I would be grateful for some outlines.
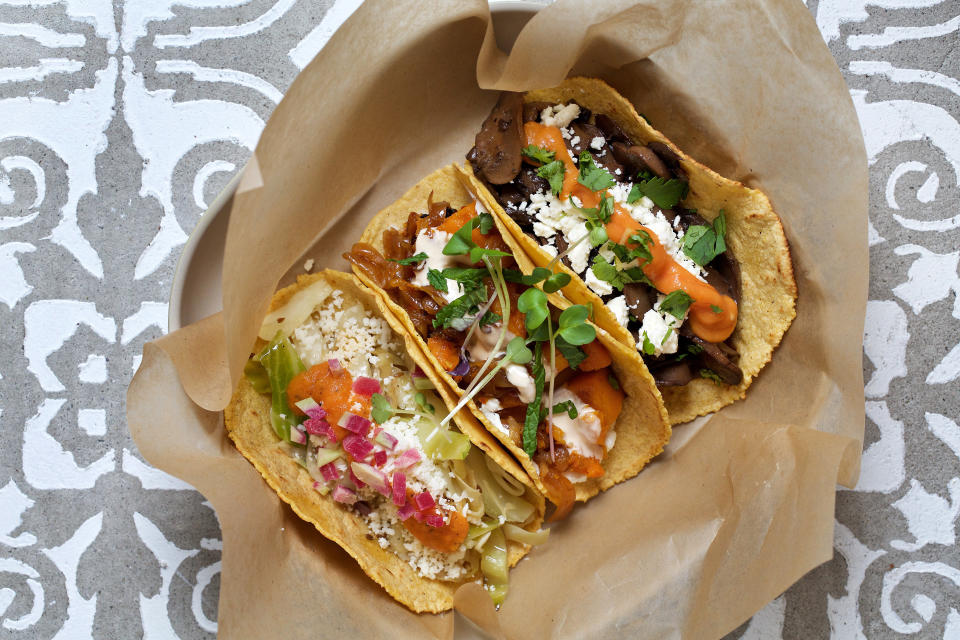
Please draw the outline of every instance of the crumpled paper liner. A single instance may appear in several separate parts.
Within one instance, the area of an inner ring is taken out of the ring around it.
[[[711,417],[677,427],[667,452],[634,479],[579,508],[511,573],[511,594],[497,615],[482,590],[465,586],[457,594],[457,609],[497,638],[597,636],[714,638],[724,635],[831,554],[835,483],[855,484],[864,424],[860,347],[867,290],[867,164],[859,126],[846,87],[805,6],[773,0],[603,2],[561,0],[539,12],[523,30],[509,56],[497,50],[485,2],[366,1],[295,81],[267,124],[231,208],[223,271],[223,312],[145,345],[143,362],[128,391],[128,420],[139,449],[151,463],[193,484],[212,502],[220,518],[224,541],[219,621],[222,637],[453,637],[454,615],[414,615],[388,597],[339,549],[288,510],[228,442],[219,417],[240,374],[273,290],[290,281],[308,256],[321,267],[348,268],[340,257],[375,213],[436,167],[462,159],[497,93],[477,87],[520,90],[553,85],[569,74],[595,75],[609,81],[678,146],[720,173],[766,191],[783,220],[791,246],[800,294],[797,319],[746,398]]]

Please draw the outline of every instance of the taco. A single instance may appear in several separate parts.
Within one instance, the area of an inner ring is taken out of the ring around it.
[[[378,213],[346,257],[362,281],[381,292],[389,308],[407,324],[410,334],[458,400],[454,412],[465,405],[523,466],[538,489],[556,505],[554,520],[567,515],[575,500],[583,501],[634,475],[665,446],[671,431],[656,385],[638,357],[588,320],[590,309],[546,294],[569,282],[569,276],[543,269],[522,273],[501,234],[500,223],[477,203],[465,185],[466,175],[452,165],[427,176],[396,203]]]
[[[506,229],[522,269],[556,266],[573,279],[561,294],[573,303],[593,305],[597,324],[639,353],[656,380],[672,423],[684,422],[743,398],[751,381],[766,364],[795,316],[796,287],[788,245],[779,219],[764,193],[723,177],[682,153],[635,111],[633,106],[603,81],[587,78],[570,78],[558,87],[521,93],[503,93],[480,130],[467,157],[473,174],[482,181],[478,195]]]
[[[363,570],[397,600],[416,612],[438,612],[452,608],[455,589],[464,582],[482,581],[497,604],[506,595],[508,571],[531,547],[547,538],[541,527],[545,503],[522,470],[467,411],[447,421],[452,398],[401,324],[386,309],[381,299],[348,274],[328,271],[304,277],[276,294],[240,384],[225,412],[226,429],[237,447],[292,510],[355,558]]]

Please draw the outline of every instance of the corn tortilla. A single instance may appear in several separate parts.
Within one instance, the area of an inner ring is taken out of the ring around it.
[[[670,436],[670,425],[660,396],[652,377],[636,354],[598,327],[597,337],[611,353],[613,369],[626,395],[620,416],[614,427],[617,434],[616,443],[602,462],[605,472],[603,477],[575,484],[577,501],[584,501],[604,490],[637,474],[647,462],[662,451]],[[423,179],[396,202],[379,212],[365,230],[360,240],[383,252],[382,232],[391,227],[403,228],[410,211],[426,212],[428,196],[432,193],[434,202],[447,201],[455,210],[475,200],[464,174],[455,164],[436,171]],[[430,361],[436,374],[444,380],[448,389],[458,398],[464,395],[454,379],[447,373],[414,327],[406,312],[355,266],[354,271],[363,282],[380,293],[385,303],[396,316],[402,319],[408,333],[415,341],[424,357]],[[539,478],[538,468],[521,448],[492,424],[472,400],[467,406],[474,417],[486,427],[523,467],[543,495],[550,494]],[[569,304],[557,296],[550,296],[551,303],[561,308]],[[500,220],[495,218],[499,232],[508,240],[507,233]]]
[[[672,424],[678,424],[717,410],[745,397],[746,389],[771,357],[794,318],[797,290],[788,243],[779,217],[764,193],[723,177],[685,154],[637,113],[633,105],[605,82],[594,78],[573,77],[556,87],[526,92],[524,101],[561,103],[573,101],[595,113],[606,114],[616,121],[630,138],[641,145],[656,141],[666,144],[678,157],[689,178],[689,193],[684,202],[710,223],[723,209],[727,225],[726,243],[741,267],[741,295],[738,323],[731,339],[740,355],[739,365],[744,375],[740,385],[718,384],[700,377],[683,386],[661,388],[661,393]],[[477,181],[480,198],[508,231],[521,268],[527,272],[535,266],[545,266],[553,259],[509,217],[490,192]],[[595,322],[624,344],[635,350],[636,337],[620,324],[598,295],[591,290],[580,277],[560,262],[559,266],[572,277],[571,284],[563,289],[563,295],[573,303],[594,305]],[[464,168],[472,176],[471,167]]]
[[[376,539],[367,539],[369,531],[361,516],[313,490],[313,477],[278,446],[279,442],[270,424],[270,396],[256,392],[244,377],[225,411],[225,422],[228,434],[238,449],[261,474],[267,483],[298,516],[314,525],[320,533],[340,546],[355,559],[366,574],[379,584],[394,598],[415,612],[441,612],[453,608],[454,591],[464,582],[450,582],[428,579],[418,575],[412,567],[388,549],[381,548]],[[361,302],[367,310],[384,317],[395,333],[402,336],[411,359],[430,377],[448,408],[453,408],[452,398],[420,353],[401,323],[385,307],[380,297],[364,287],[350,274],[328,271],[299,277],[297,283],[278,291],[271,302],[271,311],[283,306],[296,292],[323,278],[346,298]],[[455,419],[458,427],[477,446],[528,487],[526,496],[537,508],[535,521],[527,527],[535,531],[543,520],[544,500],[531,484],[523,471],[500,447],[487,431],[467,414],[462,412]],[[529,550],[529,546],[508,540],[508,562],[513,567]],[[259,339],[254,351],[262,348],[266,342]]]

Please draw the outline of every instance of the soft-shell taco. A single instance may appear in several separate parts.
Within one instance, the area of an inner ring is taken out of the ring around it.
[[[779,219],[764,194],[721,176],[682,153],[633,109],[632,105],[603,81],[573,77],[557,87],[520,93],[504,93],[483,125],[467,157],[476,177],[483,182],[479,196],[504,225],[522,268],[557,267],[573,279],[561,292],[570,302],[593,305],[596,322],[623,343],[637,350],[656,380],[673,423],[686,421],[741,399],[752,380],[765,365],[795,316],[796,289],[788,245]]]
[[[568,282],[570,277],[543,269],[521,273],[501,234],[500,222],[480,207],[464,184],[468,176],[452,165],[433,173],[375,217],[347,257],[361,280],[380,291],[391,310],[407,324],[409,332],[459,401],[455,409],[466,406],[522,465],[538,488],[557,505],[555,519],[566,514],[576,499],[582,501],[632,476],[662,449],[671,434],[667,417],[653,379],[635,354],[588,321],[590,309],[544,294]]]
[[[297,283],[276,293],[241,383],[224,415],[229,436],[292,510],[353,556],[365,572],[397,600],[416,612],[438,612],[452,608],[454,591],[463,582],[482,581],[498,604],[506,595],[507,570],[548,533],[540,529],[545,502],[518,465],[467,411],[446,422],[452,398],[405,329],[386,309],[381,299],[348,274],[329,271],[299,278]]]

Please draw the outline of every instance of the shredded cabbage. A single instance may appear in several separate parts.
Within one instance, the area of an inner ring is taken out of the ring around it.
[[[290,336],[293,330],[304,322],[318,305],[322,303],[334,290],[325,279],[319,279],[308,287],[297,292],[281,307],[271,312],[264,318],[259,333],[261,339],[267,340],[279,333],[284,337]]]
[[[270,417],[273,428],[278,437],[285,441],[289,441],[291,431],[300,421],[288,404],[286,390],[292,379],[305,368],[297,353],[290,342],[279,330],[272,340],[256,357],[263,367],[268,378],[272,395],[272,401]]]
[[[504,600],[507,594],[508,578],[507,549],[505,536],[499,527],[490,532],[489,540],[482,553],[481,568],[485,578],[485,587],[490,594],[495,605],[499,606]]]
[[[468,455],[466,460],[467,464],[474,473],[482,494],[486,516],[498,519],[501,515],[508,521],[522,523],[528,521],[535,511],[535,506],[521,497],[507,493],[496,479],[483,459],[484,454],[477,450]]]
[[[463,460],[471,450],[471,442],[467,436],[451,429],[442,427],[434,421],[425,417],[421,417],[418,434],[426,454],[433,459],[450,460]]]

